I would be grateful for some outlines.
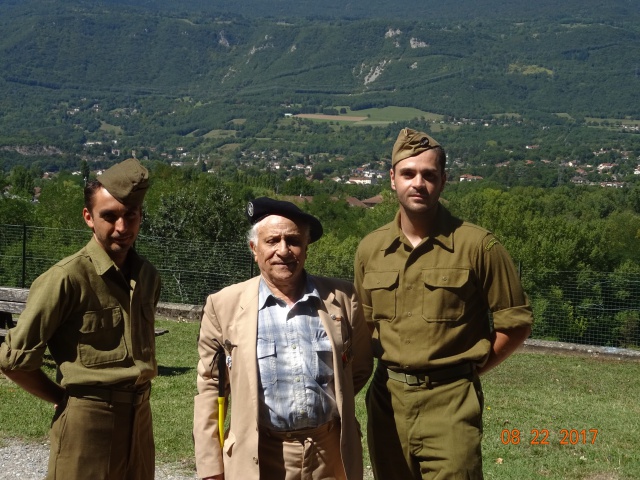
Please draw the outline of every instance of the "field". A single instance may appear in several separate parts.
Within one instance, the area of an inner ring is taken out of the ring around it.
[[[351,123],[355,126],[374,125],[384,125],[395,122],[409,121],[416,118],[424,118],[435,122],[441,120],[444,116],[413,108],[405,107],[393,107],[375,108],[353,111],[347,107],[343,107],[337,106],[337,110],[344,108],[345,112],[339,115],[311,114],[301,114],[295,115],[295,117],[315,120],[320,121],[347,122]]]
[[[640,362],[555,354],[520,352],[483,378],[485,394],[485,433],[483,443],[485,478],[505,480],[555,479],[560,480],[623,480],[640,478],[640,453],[638,432],[640,428]],[[158,463],[176,463],[187,471],[193,471],[193,451],[191,435],[193,396],[196,392],[195,381],[197,323],[161,319],[156,326],[168,329],[169,333],[157,338],[160,375],[154,382],[152,399]],[[0,378],[0,445],[15,438],[41,443],[46,437],[52,411],[51,406],[29,396],[3,377]],[[367,422],[362,391],[357,398],[357,414],[362,425]],[[48,373],[53,374],[50,361],[46,367]],[[365,470],[370,461],[365,454]]]

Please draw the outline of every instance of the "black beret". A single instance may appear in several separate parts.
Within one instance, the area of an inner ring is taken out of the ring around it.
[[[314,242],[322,236],[323,232],[323,228],[321,222],[314,216],[303,211],[293,203],[274,199],[267,197],[260,197],[255,199],[247,204],[246,213],[250,224],[253,225],[269,215],[277,215],[288,218],[295,221],[302,221],[309,225],[310,229],[310,243]]]

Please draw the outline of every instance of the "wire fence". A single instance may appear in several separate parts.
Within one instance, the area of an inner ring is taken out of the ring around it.
[[[574,272],[532,271],[521,268],[522,283],[531,300],[535,319],[532,338],[599,346],[640,348],[640,274],[630,273],[579,271]],[[257,269],[246,243],[212,242],[173,239],[140,235],[136,243],[136,250],[152,262],[161,274],[163,285],[161,301],[166,302],[201,305],[209,294],[231,284],[245,280],[257,274]],[[0,286],[17,287],[29,287],[35,278],[59,260],[77,251],[89,241],[92,233],[88,230],[69,230],[17,225],[0,225]],[[308,265],[311,273],[352,279],[352,258],[328,258],[332,254],[322,253],[322,259],[314,258],[312,248]],[[340,272],[336,274],[335,265],[341,266]]]

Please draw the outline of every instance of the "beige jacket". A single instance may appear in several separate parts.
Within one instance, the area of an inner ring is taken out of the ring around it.
[[[197,473],[199,478],[225,473],[225,480],[259,480],[258,440],[258,372],[256,356],[259,276],[242,283],[233,285],[209,296],[204,307],[198,344],[200,358],[197,369],[197,383],[198,393],[195,397],[194,414],[194,438]],[[352,284],[345,281],[321,277],[311,277],[324,303],[324,309],[318,313],[332,343],[333,353],[336,400],[341,420],[341,445],[342,459],[348,480],[361,480],[363,476],[361,433],[355,414],[355,394],[364,387],[371,373],[373,365],[369,333]],[[232,407],[230,427],[226,433],[223,452],[219,445],[218,404],[218,370],[213,358],[219,345],[225,345],[225,340],[236,346],[231,349],[231,368],[227,370],[227,396],[230,388]]]

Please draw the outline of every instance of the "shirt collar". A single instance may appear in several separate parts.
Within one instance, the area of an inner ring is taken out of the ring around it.
[[[423,242],[431,241],[439,243],[445,248],[452,251],[454,247],[454,234],[456,223],[461,222],[453,216],[442,204],[438,204],[438,208],[435,219],[432,235],[423,240]],[[413,248],[411,244],[403,232],[400,225],[400,211],[398,211],[390,225],[388,232],[382,245],[380,250],[388,251],[397,249],[401,243]]]
[[[91,259],[97,274],[101,276],[111,269],[119,270],[107,253],[97,241],[93,235],[91,239],[87,245],[86,249]],[[132,247],[128,253],[127,262],[130,262],[132,274],[139,269],[142,260]]]
[[[295,302],[297,303],[304,302],[313,299],[321,300],[319,293],[310,275],[308,275],[304,271],[305,285],[301,298]],[[272,298],[277,301],[278,299],[271,291],[263,277],[261,277],[259,282],[258,309],[260,310],[269,305],[269,300]]]

